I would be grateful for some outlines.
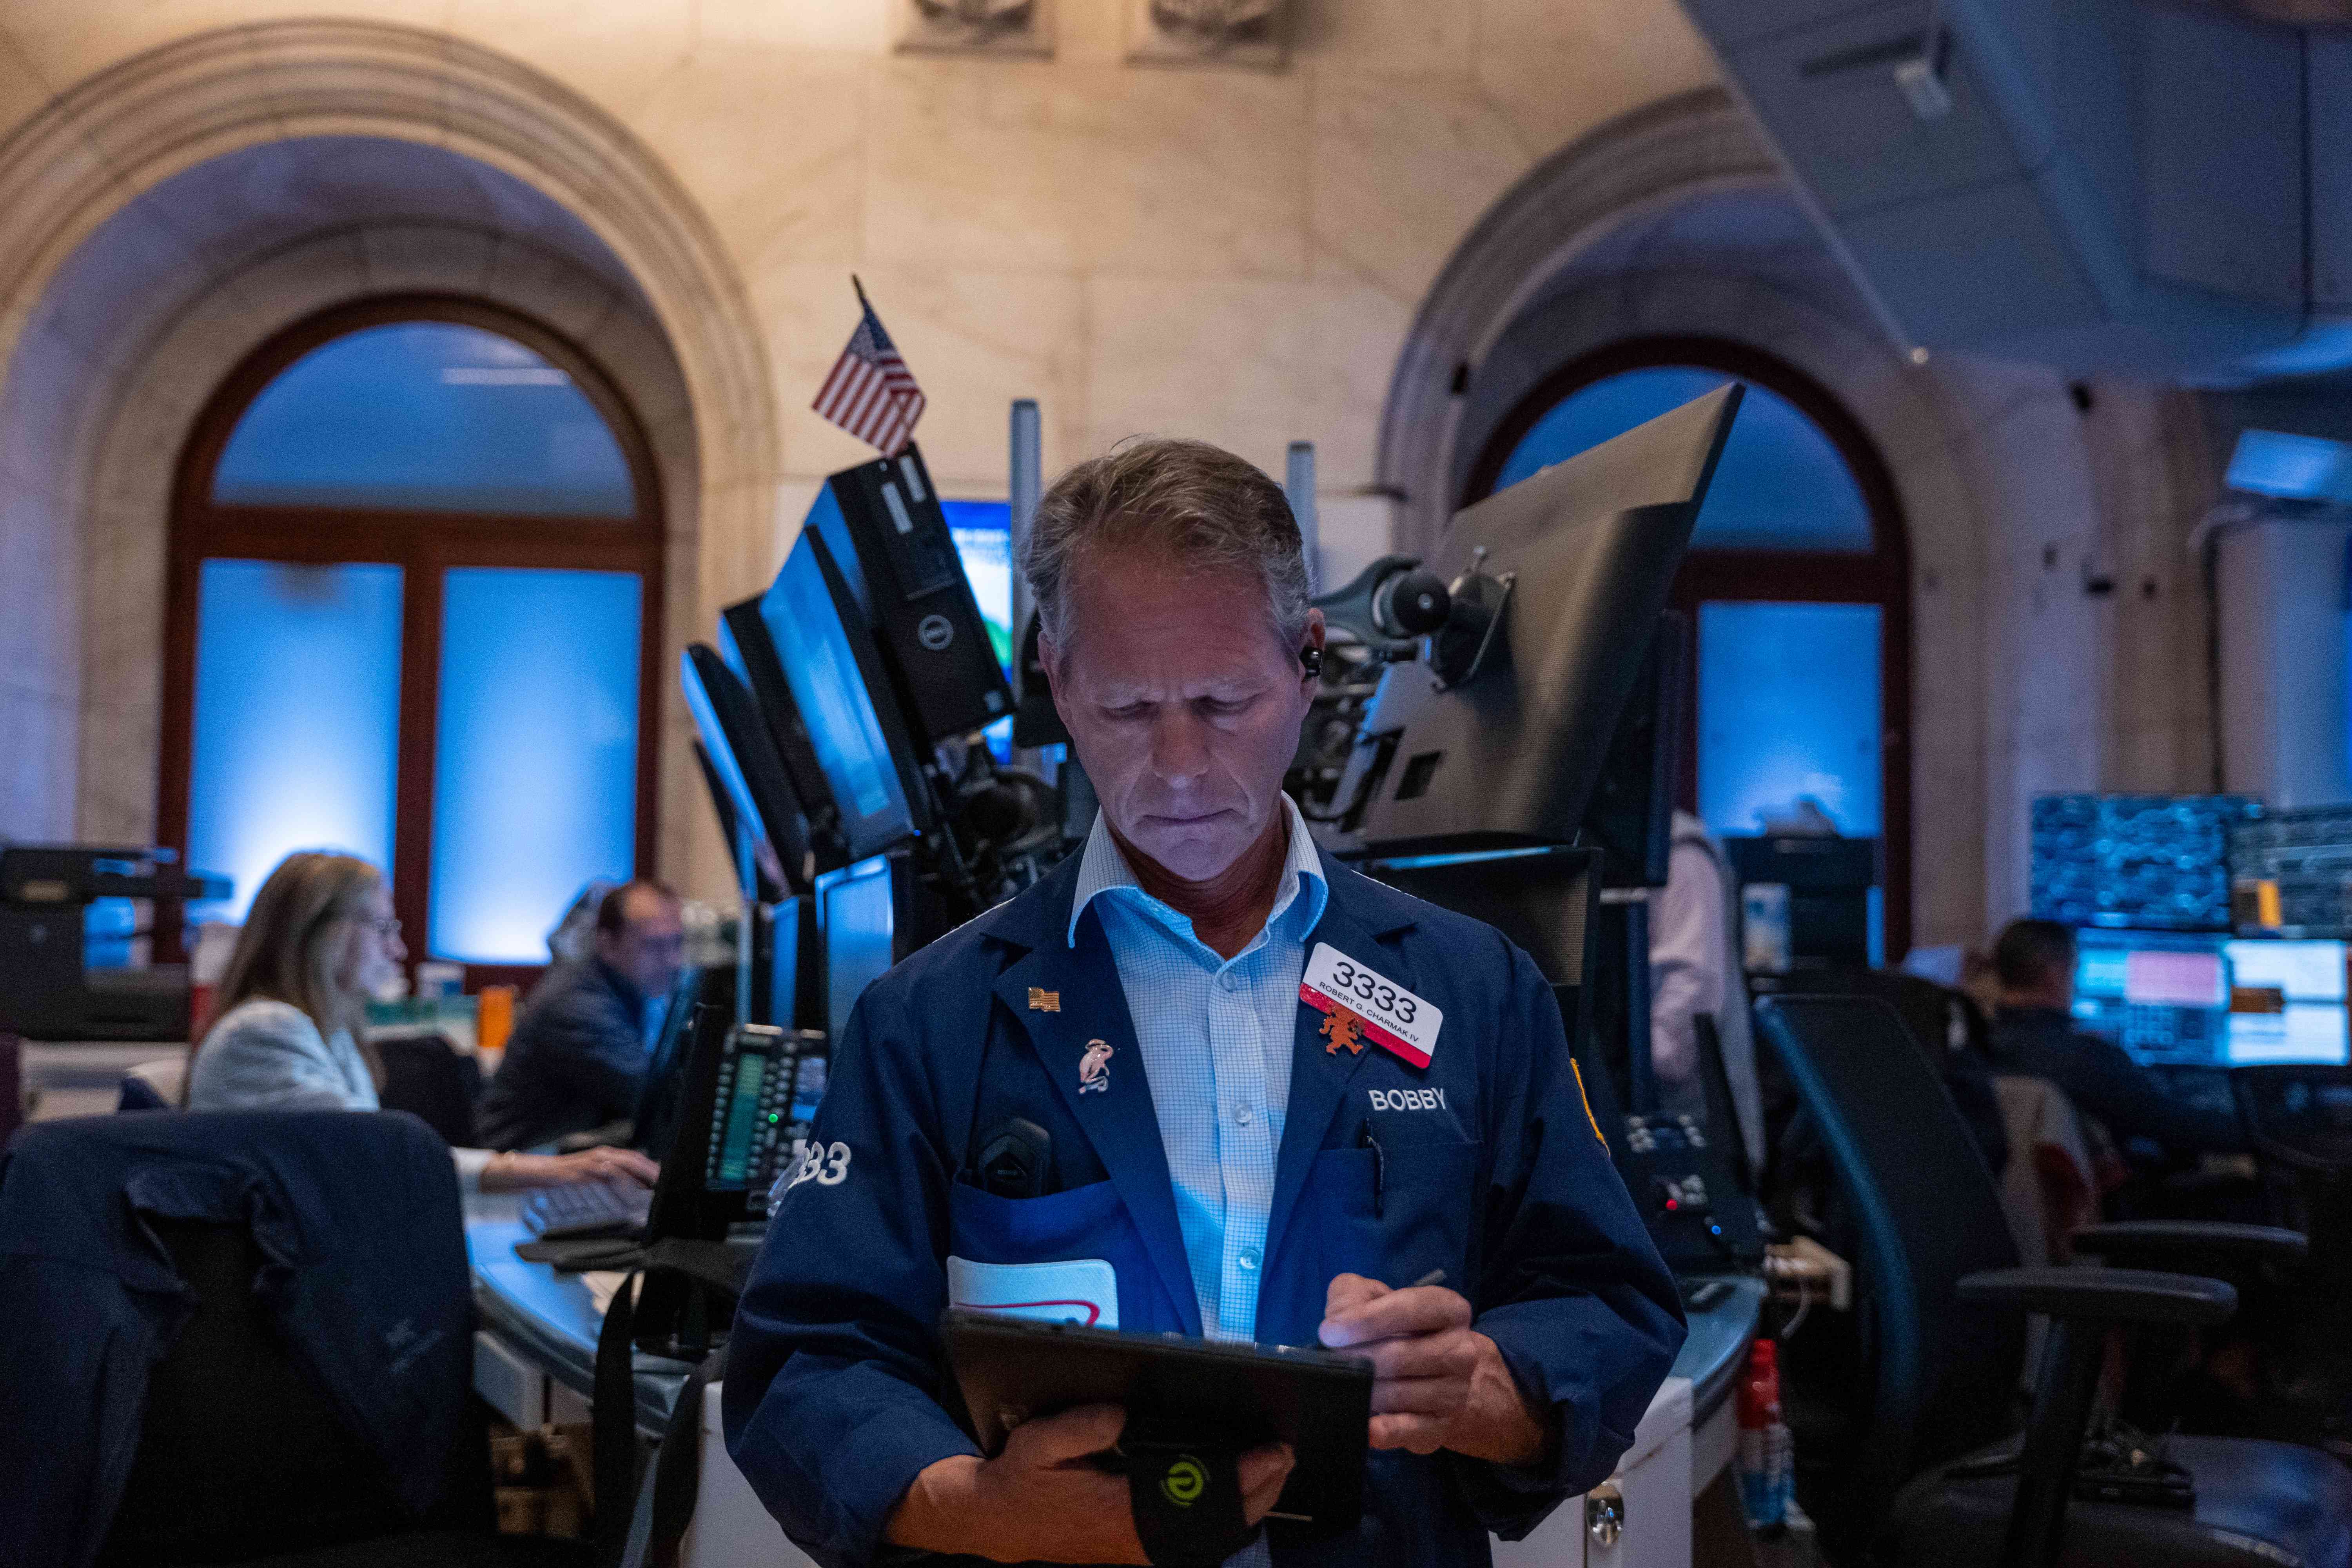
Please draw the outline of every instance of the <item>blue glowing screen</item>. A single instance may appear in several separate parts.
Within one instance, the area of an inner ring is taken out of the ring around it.
[[[234,896],[224,903],[191,905],[191,919],[240,921],[261,881],[285,855],[299,849],[328,849],[355,854],[388,869],[394,843],[402,630],[402,571],[383,564],[308,565],[218,558],[203,563],[200,574],[187,849],[190,864],[233,879]]]
[[[428,940],[433,956],[477,963],[535,963],[548,961],[547,937],[586,881],[625,879],[634,874],[639,721],[641,582],[635,574],[552,569],[458,568],[445,573]]]
[[[870,853],[912,833],[911,816],[873,702],[849,642],[841,612],[814,552],[816,521],[813,516],[761,605],[761,613],[832,792],[852,853]],[[820,491],[819,508],[832,504],[830,486]]]
[[[1698,608],[1697,784],[1700,816],[1720,834],[1752,835],[1795,813],[1810,798],[1846,837],[1873,837],[1881,833],[1881,608],[1872,605],[1708,601]]]
[[[1874,542],[1870,510],[1838,449],[1807,415],[1776,393],[1750,383],[1691,539],[1693,549],[1777,549],[1867,552]],[[1581,387],[1548,411],[1512,450],[1495,485],[1500,490],[1732,381],[1724,373],[1688,366],[1659,366],[1622,373]]]
[[[830,1038],[837,1044],[844,1037],[852,1009],[866,986],[887,973],[894,963],[895,910],[892,879],[887,858],[877,857],[849,867],[820,880],[826,997]]]
[[[1016,650],[1016,629],[1013,625],[1013,576],[1015,565],[1012,558],[1009,502],[961,500],[942,498],[941,505],[958,554],[1000,663],[1011,679]],[[1013,721],[1008,716],[987,727],[982,733],[1000,761],[1009,758]]]
[[[635,513],[634,488],[627,463],[603,417],[565,372],[519,342],[477,328],[438,321],[410,321],[363,329],[330,342],[296,361],[266,387],[241,416],[215,468],[213,499],[223,504],[327,506],[622,518]]]
[[[1014,656],[1012,601],[1013,571],[1008,502],[960,500],[942,498],[940,502],[955,548],[986,626],[1000,664],[1010,673]]]

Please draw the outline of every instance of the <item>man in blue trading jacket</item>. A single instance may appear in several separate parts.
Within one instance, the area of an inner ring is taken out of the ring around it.
[[[1310,606],[1299,534],[1280,489],[1244,461],[1196,442],[1139,441],[1066,473],[1040,504],[1026,559],[1054,698],[1102,804],[1087,848],[1035,887],[918,953],[865,992],[837,1050],[809,1157],[793,1171],[738,1316],[724,1390],[728,1447],[786,1531],[829,1566],[928,1552],[1012,1562],[1145,1563],[1125,1479],[1088,1461],[1118,1438],[1125,1413],[1095,1406],[1028,1421],[989,1459],[943,1407],[937,1320],[946,1305],[1045,1310],[1128,1331],[1344,1348],[1375,1363],[1365,1516],[1356,1535],[1312,1540],[1277,1524],[1232,1563],[1485,1564],[1489,1529],[1515,1538],[1614,1468],[1685,1334],[1678,1301],[1582,1100],[1552,994],[1529,958],[1490,928],[1378,885],[1321,856],[1279,785],[1309,706],[1325,628]],[[1012,1128],[1048,1166],[1033,1196],[990,1190],[978,1153]],[[1243,1456],[1237,1479],[1252,1526],[1272,1507],[1294,1457],[1273,1446]]]

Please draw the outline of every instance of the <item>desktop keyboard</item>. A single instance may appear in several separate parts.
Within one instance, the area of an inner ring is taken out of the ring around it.
[[[653,1195],[649,1188],[599,1182],[537,1189],[524,1204],[521,1217],[525,1227],[541,1239],[637,1235],[645,1228]]]

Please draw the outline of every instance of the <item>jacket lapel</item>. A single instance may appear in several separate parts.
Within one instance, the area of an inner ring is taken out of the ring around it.
[[[1036,945],[1002,973],[993,989],[1012,1015],[1024,1026],[1045,1070],[1086,1132],[1140,1235],[1142,1243],[1191,1336],[1202,1331],[1160,1128],[1122,984],[1097,912],[1090,907],[1081,918],[1075,949],[1064,938],[1070,899],[1046,900],[1049,911],[1058,903],[1059,919],[1034,931]],[[1108,1045],[1107,1088],[1086,1089],[1082,1073],[1091,1042]],[[1056,1011],[1031,1006],[1032,989],[1056,995]]]
[[[1351,1080],[1367,1057],[1381,1047],[1367,1043],[1359,1052],[1331,1052],[1320,1028],[1326,1016],[1302,1000],[1297,1005],[1292,1072],[1283,1139],[1278,1155],[1266,1252],[1269,1261],[1276,1256],[1317,1154],[1320,1152]],[[1308,960],[1321,942],[1412,990],[1421,989],[1400,948],[1379,939],[1412,923],[1367,918],[1359,905],[1358,874],[1333,867],[1327,855],[1323,863],[1329,896],[1323,916],[1303,944]]]

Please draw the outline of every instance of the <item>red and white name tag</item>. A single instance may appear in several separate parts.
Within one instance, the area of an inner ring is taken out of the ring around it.
[[[1361,1020],[1363,1036],[1418,1068],[1429,1066],[1444,1015],[1438,1007],[1326,943],[1317,943],[1300,982],[1301,1000],[1327,1015],[1342,1008]]]

